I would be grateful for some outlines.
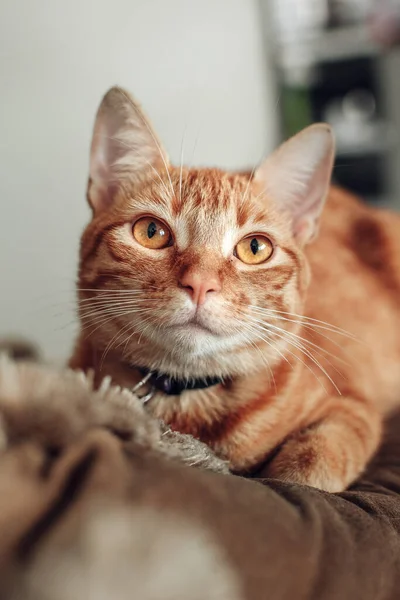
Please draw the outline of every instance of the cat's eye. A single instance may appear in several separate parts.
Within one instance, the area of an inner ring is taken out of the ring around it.
[[[149,249],[160,250],[172,244],[172,234],[166,225],[156,218],[146,216],[137,220],[134,224],[132,229],[135,240],[141,245]]]
[[[244,263],[250,265],[258,265],[270,259],[273,253],[273,244],[265,235],[253,235],[244,238],[235,246],[235,255]]]

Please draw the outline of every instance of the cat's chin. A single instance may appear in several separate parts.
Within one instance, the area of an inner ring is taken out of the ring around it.
[[[161,332],[159,338],[145,341],[142,337],[142,347],[136,356],[132,356],[131,363],[138,364],[149,369],[180,378],[203,377],[213,376],[230,378],[247,374],[260,367],[254,359],[254,349],[249,349],[246,343],[238,334],[227,336],[218,335],[199,325],[181,326],[167,328]],[[260,353],[256,352],[256,360]]]
[[[222,335],[214,332],[207,327],[194,323],[170,327],[161,332],[159,342],[166,351],[172,352],[176,356],[180,355],[183,360],[189,356],[190,358],[216,355],[222,351],[231,349],[237,345],[239,341],[244,342],[237,334],[233,335]]]
[[[122,355],[117,351],[107,353],[110,359],[120,361],[126,364],[135,365],[175,377],[180,378],[218,377],[231,378],[250,374],[265,368],[265,360],[272,366],[281,355],[279,351],[274,352],[274,348],[268,343],[262,350],[249,342],[248,338],[237,332],[223,333],[213,331],[207,326],[196,323],[187,323],[178,325],[170,325],[162,327],[150,327],[137,337],[132,336],[128,345],[124,346]]]
[[[144,368],[177,378],[189,378],[220,377],[230,379],[242,376],[247,376],[265,369],[265,359],[272,367],[279,359],[279,352],[275,357],[269,346],[264,353],[242,341],[235,342],[232,338],[215,340],[206,332],[201,331],[199,335],[189,336],[180,335],[177,339],[169,335],[164,335],[162,343],[157,343],[154,339],[150,340],[142,338],[140,348],[134,345],[125,349],[123,363]],[[114,354],[114,359],[119,359]]]

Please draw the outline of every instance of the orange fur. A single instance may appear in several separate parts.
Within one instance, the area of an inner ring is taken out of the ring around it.
[[[130,102],[135,112],[129,115],[129,128],[145,123],[144,164],[136,165],[134,156],[126,157],[122,151],[116,157],[124,167],[114,173],[106,190],[92,167],[89,198],[95,213],[82,238],[79,274],[79,310],[82,327],[70,365],[75,368],[94,368],[99,380],[108,373],[119,385],[132,386],[141,377],[130,365],[143,366],[181,377],[224,376],[227,382],[207,389],[187,391],[178,396],[157,395],[148,405],[152,413],[183,433],[190,433],[207,443],[238,472],[249,472],[268,460],[264,474],[337,492],[347,487],[361,472],[379,444],[382,419],[397,403],[400,384],[400,217],[370,208],[340,189],[330,189],[317,240],[306,247],[301,240],[309,234],[310,221],[301,221],[295,236],[287,211],[281,210],[275,196],[265,192],[258,175],[170,166],[152,131],[137,105],[123,92],[113,90],[99,109],[118,112]],[[132,237],[131,224],[142,214],[154,215],[169,226],[175,239],[172,246],[157,252],[139,246]],[[267,233],[277,248],[271,261],[255,267],[241,264],[232,254],[233,245],[249,233]],[[218,291],[196,310],[202,327],[190,324],[188,298],[180,282],[188,272],[219,281]]]

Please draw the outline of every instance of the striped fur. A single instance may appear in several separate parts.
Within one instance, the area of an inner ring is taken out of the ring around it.
[[[132,386],[140,378],[132,364],[182,377],[223,376],[226,382],[210,389],[185,392],[176,397],[157,395],[148,408],[176,430],[194,435],[211,446],[237,472],[250,472],[265,464],[263,473],[286,480],[313,485],[331,491],[341,491],[360,474],[379,443],[382,418],[396,405],[400,381],[400,267],[399,216],[370,209],[343,191],[332,188],[321,220],[318,240],[306,247],[294,233],[292,218],[279,205],[275,193],[266,193],[257,174],[171,166],[159,145],[152,149],[152,130],[138,106],[130,100],[135,113],[128,123],[144,123],[146,129],[142,136],[151,169],[135,163],[135,155],[117,154],[112,168],[122,161],[124,169],[109,174],[110,185],[105,187],[92,168],[88,194],[94,214],[82,237],[78,284],[79,310],[82,327],[70,365],[75,368],[94,368],[99,380],[107,373],[120,385]],[[189,299],[179,282],[190,269],[219,280],[222,289],[197,310],[202,328],[189,325],[191,310]],[[138,246],[132,235],[132,225],[141,215],[151,215],[165,222],[173,233],[173,246],[157,252]],[[242,264],[233,255],[233,247],[244,236],[254,233],[266,234],[276,246],[272,260],[256,267]],[[118,110],[117,102],[106,96],[106,110]],[[116,126],[111,139],[123,139]],[[273,158],[276,169],[282,155]]]

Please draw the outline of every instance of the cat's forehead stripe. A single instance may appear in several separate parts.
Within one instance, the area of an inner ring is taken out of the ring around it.
[[[175,211],[179,204],[179,211],[184,211],[189,203],[192,209],[197,209],[201,208],[212,211],[217,211],[226,210],[233,204],[237,202],[238,195],[244,192],[246,185],[246,180],[234,174],[225,174],[215,169],[209,169],[195,170],[185,171],[182,175],[182,183],[179,175],[179,181],[174,182],[174,188],[178,183],[180,203],[174,202],[173,207]]]

